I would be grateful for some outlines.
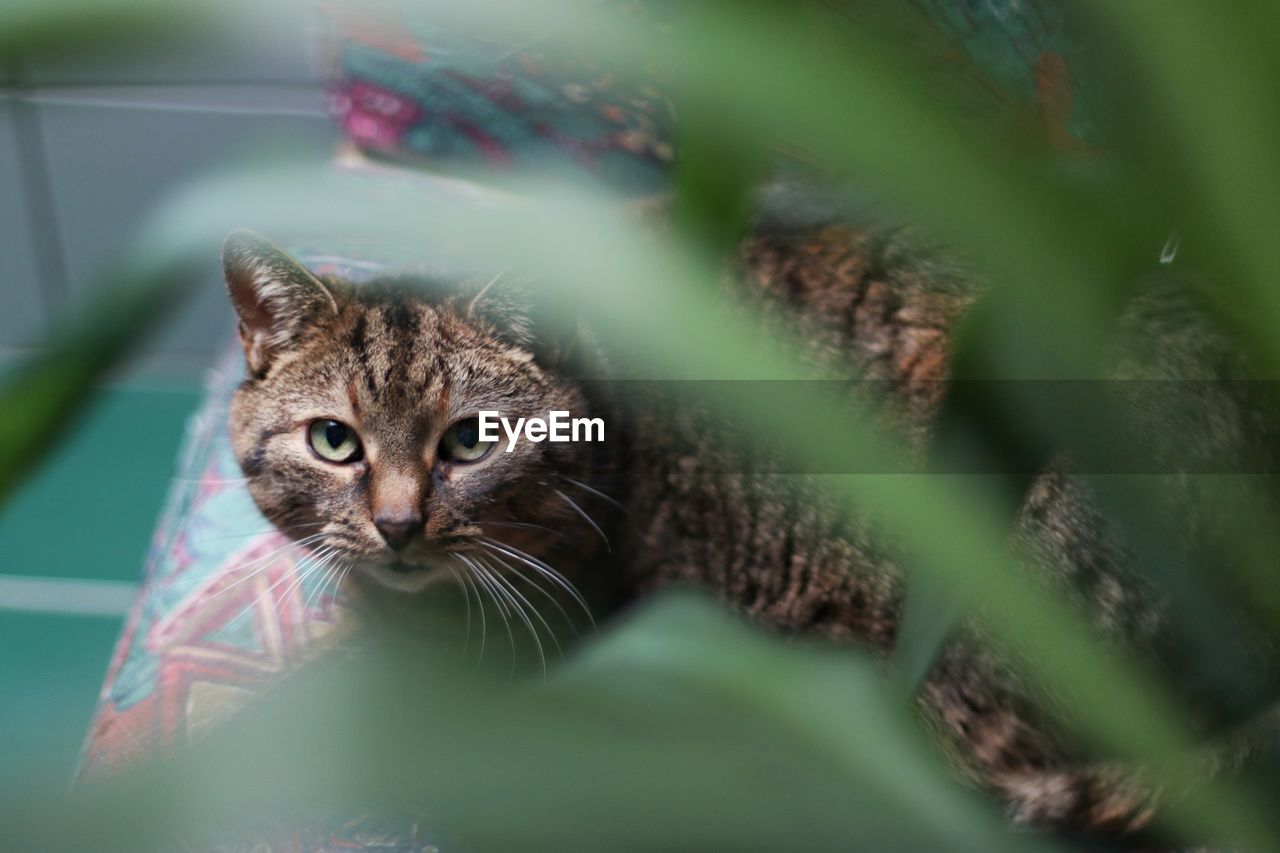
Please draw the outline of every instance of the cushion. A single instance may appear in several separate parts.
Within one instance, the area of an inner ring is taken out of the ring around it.
[[[426,3],[372,12],[367,5],[332,7],[325,41],[331,112],[349,138],[365,151],[418,167],[469,171],[532,168],[588,177],[625,192],[648,193],[665,190],[677,152],[674,112],[659,68],[640,80],[626,80],[590,58],[544,51],[537,38],[514,47],[495,45],[444,20]],[[937,40],[926,47],[940,79],[966,87],[969,107],[1016,118],[1019,128],[1062,150],[1076,149],[1096,135],[1092,96],[1081,85],[1083,56],[1054,0],[909,0]],[[653,0],[610,0],[628,20],[648,20],[661,15],[665,26],[678,26],[678,12]],[[847,24],[866,4],[860,0],[830,0],[821,6],[834,25]]]
[[[441,168],[538,169],[589,177],[626,192],[648,193],[663,189],[674,157],[672,108],[656,82],[627,83],[597,64],[540,51],[528,45],[516,50],[501,49],[424,11],[428,6],[384,9],[372,15],[368,6],[336,7],[332,14],[330,102],[334,116],[350,139],[368,152]],[[637,15],[644,3],[624,2]]]

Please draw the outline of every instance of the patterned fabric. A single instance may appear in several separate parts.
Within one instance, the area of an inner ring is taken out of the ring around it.
[[[437,167],[477,162],[488,168],[537,168],[583,174],[626,191],[645,193],[663,188],[674,155],[672,110],[656,83],[624,84],[617,75],[595,64],[528,48],[511,49],[487,43],[424,12],[390,9],[373,16],[364,4],[357,9],[338,7],[333,15],[335,64],[330,89],[331,110],[351,140],[368,151],[430,161]],[[642,4],[624,3],[633,14],[641,14]]]
[[[632,84],[591,61],[539,51],[534,43],[514,47],[490,44],[429,14],[430,2],[371,15],[368,8],[334,7],[329,38],[331,111],[349,138],[366,151],[433,168],[538,168],[589,176],[628,192],[646,193],[665,189],[676,154],[675,125],[660,73]],[[964,85],[990,108],[1027,117],[1027,128],[1057,149],[1072,150],[1097,133],[1071,70],[1081,58],[1054,0],[910,0],[943,39],[937,60],[948,77]],[[660,2],[633,0],[611,0],[625,15],[648,22]],[[825,11],[846,24],[864,3],[859,0],[825,0]]]
[[[304,577],[306,550],[290,548],[288,539],[274,529],[253,504],[229,445],[226,422],[229,399],[244,370],[237,347],[211,374],[206,400],[189,424],[183,459],[146,564],[143,591],[134,606],[113,657],[84,755],[82,771],[86,774],[186,742],[202,728],[225,719],[262,688],[299,663],[312,658],[355,629],[350,612],[332,588],[322,588],[318,578]]]

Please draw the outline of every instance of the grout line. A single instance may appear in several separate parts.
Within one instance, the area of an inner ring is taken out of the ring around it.
[[[143,84],[40,86],[0,86],[0,97],[10,96],[17,101],[58,105],[243,115],[267,115],[287,117],[328,118],[328,111],[321,85],[315,83],[308,85],[207,84]]]
[[[184,390],[203,387],[205,375],[226,347],[221,345],[206,351],[170,351],[138,352],[128,357],[100,379],[96,386],[100,389],[163,390]],[[0,347],[0,376],[5,371],[19,366],[29,359],[48,351],[48,347],[31,346],[27,347]]]
[[[11,103],[15,139],[19,157],[21,190],[36,271],[39,280],[37,289],[43,314],[43,324],[46,329],[66,306],[68,299],[68,281],[59,222],[56,213],[51,175],[37,104],[18,99]]]
[[[45,88],[56,91],[60,88],[123,88],[143,86],[150,87],[201,88],[314,88],[323,77],[318,73],[311,77],[278,78],[262,77],[232,77],[225,79],[190,78],[186,79],[130,79],[126,77],[116,78],[114,82],[101,82],[88,79],[33,79],[27,74],[19,74],[9,71],[9,82],[0,82],[0,96],[11,90],[28,92],[36,88]],[[4,67],[0,67],[0,72],[4,72]]]
[[[139,586],[132,582],[6,575],[0,575],[0,610],[70,615],[121,617],[128,613],[138,592]]]
[[[304,90],[316,88],[321,78],[317,77],[305,79],[230,79],[225,81],[204,79],[172,80],[134,80],[122,79],[116,82],[100,82],[88,80],[62,80],[40,81],[10,72],[10,82],[0,82],[0,95],[26,95],[35,90],[99,89],[103,90],[129,88],[183,88],[196,90],[205,89],[238,89],[267,88]]]

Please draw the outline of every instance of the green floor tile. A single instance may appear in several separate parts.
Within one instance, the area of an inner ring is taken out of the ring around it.
[[[72,617],[0,611],[0,750],[0,796],[20,789],[33,778],[63,783],[70,779],[121,624],[119,619]]]
[[[137,582],[155,523],[168,490],[187,419],[198,403],[199,391],[195,389],[114,388],[103,392],[60,447],[0,512],[0,574]],[[116,615],[79,616],[17,611],[0,600],[0,792],[19,790],[35,778],[69,780],[122,620]]]
[[[198,389],[113,388],[104,392],[57,452],[0,512],[0,574],[128,580],[137,580],[155,521],[172,478],[176,456],[187,418],[197,405]]]

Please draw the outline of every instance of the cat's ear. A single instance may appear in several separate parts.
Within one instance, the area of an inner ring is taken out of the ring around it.
[[[552,297],[540,280],[510,277],[505,272],[481,283],[463,298],[463,313],[469,320],[487,325],[500,337],[532,352],[545,367],[555,368],[564,367],[576,353],[580,339],[579,312]]]
[[[338,308],[333,295],[315,276],[271,242],[251,231],[237,230],[227,237],[222,247],[222,261],[230,298],[239,319],[239,332],[249,370],[256,375],[264,375],[275,357],[292,346],[309,325],[328,313],[337,314]]]

